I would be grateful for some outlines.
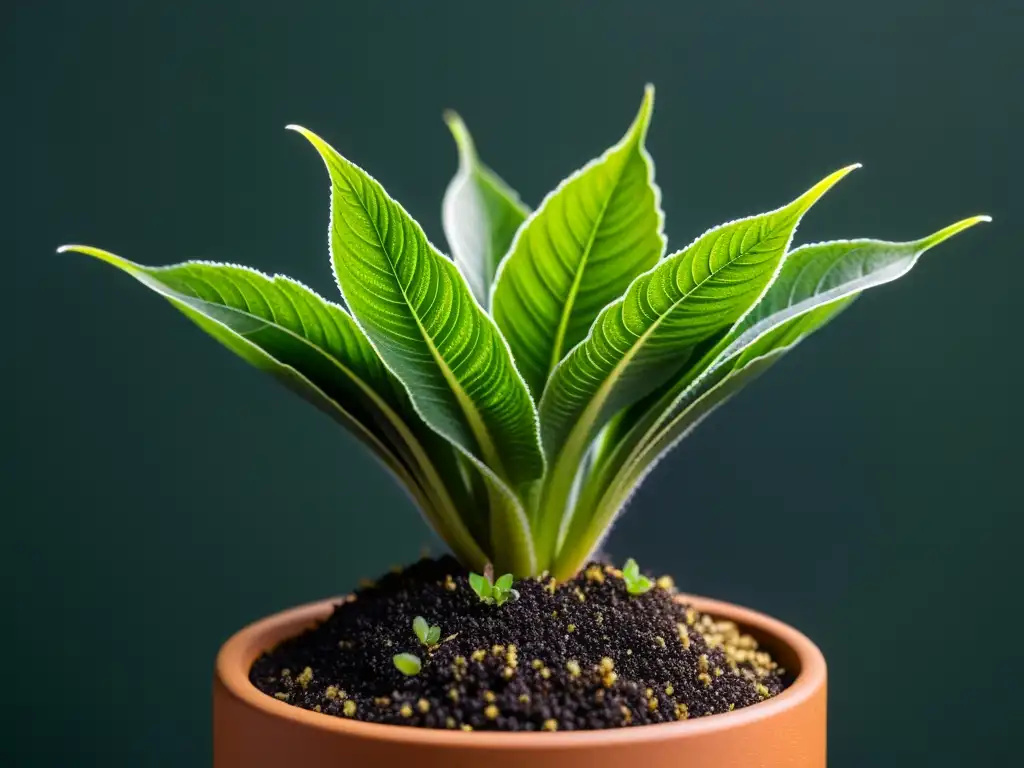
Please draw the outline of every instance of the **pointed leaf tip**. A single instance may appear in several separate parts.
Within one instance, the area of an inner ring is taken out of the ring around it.
[[[460,162],[469,167],[476,158],[476,152],[475,145],[465,123],[459,114],[450,108],[443,111],[443,118],[453,137],[459,152]]]
[[[844,167],[832,173],[817,183],[795,201],[792,205],[798,210],[802,212],[807,210],[812,206],[827,192],[847,175],[863,166],[859,163],[855,163]]]
[[[923,238],[919,241],[924,249],[932,248],[959,233],[980,223],[988,223],[992,221],[992,217],[988,215],[978,215],[966,218],[941,229],[934,233]]]
[[[641,103],[636,117],[629,131],[629,135],[638,135],[641,143],[645,137],[650,124],[654,106],[655,90],[653,85],[648,83],[644,88],[644,92]]]

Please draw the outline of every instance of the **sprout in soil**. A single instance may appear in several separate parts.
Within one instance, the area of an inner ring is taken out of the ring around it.
[[[482,602],[499,606],[510,600],[514,602],[519,598],[519,592],[512,588],[514,577],[510,572],[505,574],[492,583],[489,575],[485,569],[485,574],[470,573],[469,578],[470,586]]]
[[[407,653],[403,653],[393,656],[393,661],[394,665],[403,675],[412,676],[419,674],[422,666],[420,658],[413,654]]]
[[[644,594],[650,590],[654,585],[653,581],[639,572],[639,568],[637,562],[631,558],[626,563],[622,572],[628,593],[632,595],[639,595]]]
[[[325,164],[331,183],[330,255],[344,305],[322,298],[296,280],[235,265],[195,261],[154,269],[88,246],[64,246],[114,265],[160,295],[234,353],[281,381],[353,433],[405,487],[427,520],[467,568],[481,572],[488,563],[519,578],[548,573],[559,580],[569,578],[589,559],[637,487],[661,459],[717,407],[852,305],[863,292],[907,274],[925,251],[989,217],[969,217],[919,239],[899,243],[864,238],[791,246],[799,222],[823,195],[857,166],[835,170],[781,207],[711,228],[683,247],[666,248],[660,194],[646,140],[654,106],[654,88],[647,87],[636,117],[619,142],[569,176],[532,211],[509,186],[481,161],[466,126],[454,112],[445,114],[458,150],[459,167],[444,196],[441,215],[451,258],[430,243],[419,224],[377,181],[308,129],[290,126],[310,142]],[[487,590],[476,581],[481,599],[502,600]],[[755,460],[741,450],[732,461]]]
[[[440,627],[436,625],[430,626],[426,620],[421,616],[416,616],[412,623],[413,632],[422,645],[430,647],[437,644],[440,638]]]

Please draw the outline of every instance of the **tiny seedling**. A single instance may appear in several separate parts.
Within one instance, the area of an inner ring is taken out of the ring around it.
[[[469,576],[470,586],[482,601],[488,604],[494,604],[500,607],[510,600],[514,602],[519,599],[519,592],[512,588],[513,576],[510,572],[505,574],[492,583],[491,578],[487,574],[482,575],[472,572]]]
[[[481,161],[465,124],[453,113],[445,113],[458,150],[458,169],[445,194],[441,211],[450,257],[431,244],[421,227],[381,184],[311,131],[290,125],[309,141],[326,165],[331,185],[330,255],[343,304],[325,299],[295,280],[231,264],[194,261],[154,269],[89,246],[64,246],[108,263],[155,291],[231,351],[272,376],[348,428],[405,487],[426,519],[468,569],[481,571],[488,563],[521,579],[547,572],[559,581],[570,578],[588,561],[637,488],[664,456],[712,412],[870,290],[910,273],[923,253],[989,217],[974,215],[913,241],[846,239],[791,247],[798,225],[815,204],[857,165],[840,168],[773,210],[709,228],[688,244],[668,248],[652,157],[645,146],[654,106],[654,89],[648,86],[635,119],[618,142],[570,175],[532,211],[504,181]],[[486,583],[479,576],[472,580],[480,599],[500,604],[516,595],[508,582]],[[731,454],[740,465],[763,460],[771,435]],[[851,349],[850,365],[871,358]]]
[[[394,656],[393,659],[394,666],[404,675],[409,676],[415,676],[421,671],[422,665],[420,658],[414,654],[408,653],[402,653]]]
[[[424,646],[432,646],[437,644],[440,638],[440,627],[436,625],[430,626],[426,620],[421,616],[416,616],[413,621],[412,626],[414,634]]]
[[[632,595],[638,595],[645,594],[654,586],[654,582],[646,576],[640,573],[638,564],[634,559],[630,558],[626,562],[622,572],[628,593]]]

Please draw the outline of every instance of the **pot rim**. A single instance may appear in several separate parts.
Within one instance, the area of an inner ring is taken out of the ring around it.
[[[796,629],[765,614],[726,602],[680,593],[679,599],[716,618],[734,621],[775,651],[784,646],[797,661],[799,669],[796,679],[780,695],[737,710],[689,720],[632,727],[564,732],[504,732],[447,730],[364,722],[311,711],[281,701],[264,693],[253,686],[248,677],[252,664],[265,650],[326,618],[344,598],[334,598],[301,605],[256,621],[235,634],[221,647],[216,660],[216,676],[229,693],[243,704],[273,718],[281,718],[311,729],[367,740],[429,746],[457,744],[459,748],[569,748],[587,745],[591,747],[638,741],[649,742],[700,736],[738,728],[774,717],[803,705],[825,686],[827,673],[823,654],[812,641]]]

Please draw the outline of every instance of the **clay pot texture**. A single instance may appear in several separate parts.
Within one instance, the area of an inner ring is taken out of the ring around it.
[[[222,648],[217,658],[214,688],[214,768],[280,768],[287,765],[308,768],[366,768],[413,766],[417,768],[621,768],[626,765],[660,768],[819,768],[826,766],[826,664],[815,644],[796,630],[763,614],[723,602],[688,596],[684,599],[702,612],[733,621],[757,638],[796,679],[792,685],[778,696],[740,710],[680,722],[605,730],[554,733],[464,732],[366,723],[308,711],[267,696],[249,683],[249,669],[259,654],[330,615],[335,601],[330,600],[295,608],[259,621],[234,635]]]

